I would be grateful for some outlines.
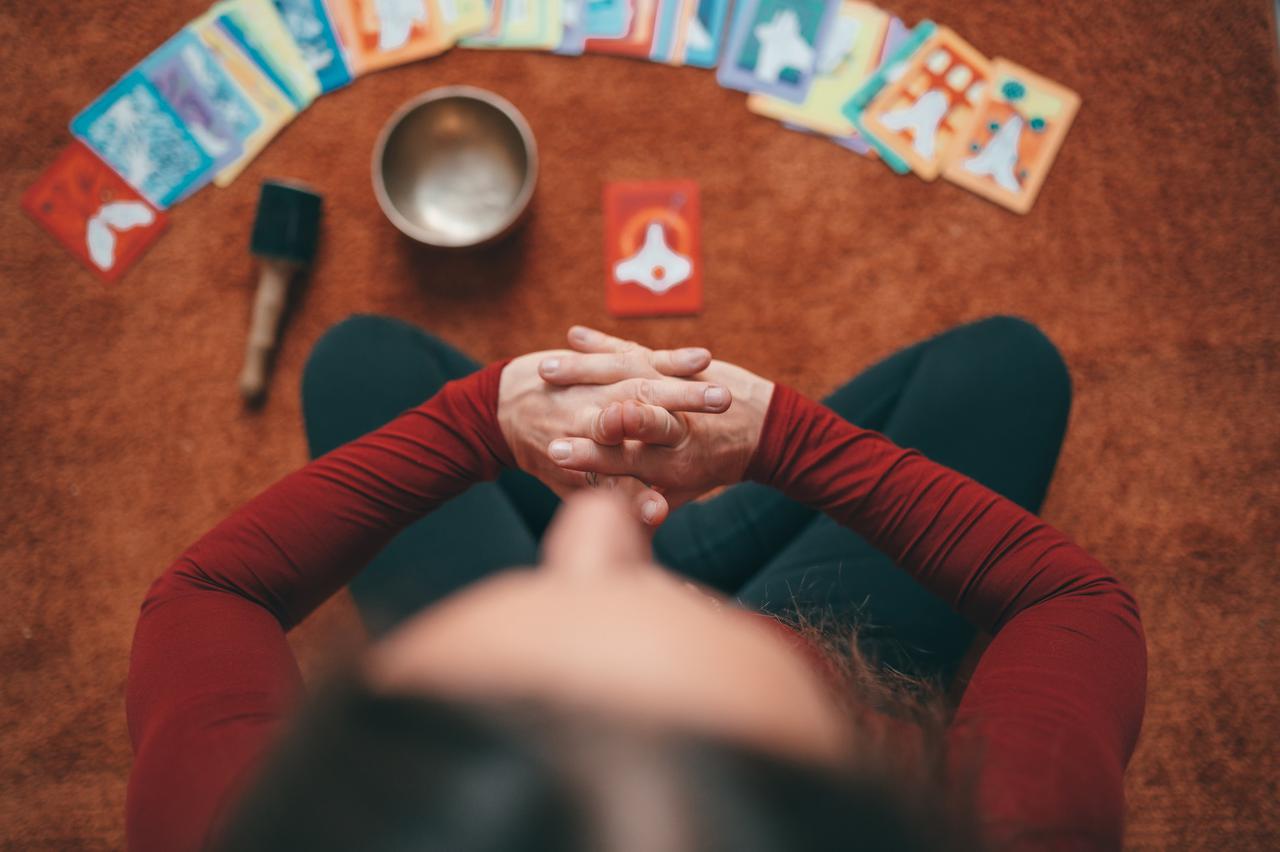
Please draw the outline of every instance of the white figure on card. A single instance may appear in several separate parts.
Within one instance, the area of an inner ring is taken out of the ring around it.
[[[410,37],[414,23],[423,23],[428,19],[424,0],[375,0],[374,8],[379,24],[379,50],[386,51],[401,47],[407,43]]]
[[[898,132],[909,130],[912,135],[912,144],[917,154],[926,159],[931,159],[935,156],[938,129],[949,108],[949,97],[942,91],[934,89],[924,93],[909,107],[888,112],[882,116],[881,121],[885,127]]]
[[[1021,190],[1015,174],[1015,169],[1018,159],[1019,143],[1024,121],[1020,115],[1013,115],[996,133],[988,142],[985,148],[975,156],[965,161],[964,168],[975,175],[989,176],[1003,189],[1015,193]]]
[[[826,37],[818,47],[816,72],[821,75],[832,75],[850,57],[861,29],[861,22],[857,19],[845,17],[837,17]]]
[[[692,261],[675,251],[667,245],[663,226],[658,222],[650,222],[646,228],[644,242],[639,251],[631,257],[620,261],[614,267],[614,277],[620,283],[636,283],[656,294],[661,294],[687,280],[692,272]]]
[[[792,68],[805,73],[813,69],[815,50],[801,35],[799,18],[793,9],[777,11],[769,23],[756,25],[754,34],[761,44],[754,72],[759,79],[771,83],[779,82],[783,69]]]
[[[140,202],[128,201],[106,203],[92,216],[86,222],[86,244],[89,255],[95,265],[104,270],[110,270],[115,264],[116,233],[140,226],[150,226],[155,220],[154,214],[148,206]]]

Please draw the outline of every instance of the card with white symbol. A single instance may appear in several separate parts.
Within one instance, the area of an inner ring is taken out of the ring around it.
[[[1006,60],[995,59],[992,70],[992,84],[970,133],[956,150],[944,173],[946,179],[1016,212],[1026,213],[1033,204],[1080,105],[1080,98],[1076,93]]]
[[[818,62],[825,38],[834,28],[840,0],[744,0],[734,11],[727,48],[717,71],[718,83],[728,88],[768,94],[793,103],[803,103],[813,78],[818,72]]]
[[[162,233],[168,219],[84,145],[73,141],[22,196],[21,205],[26,212],[98,276],[107,281],[116,281]]]
[[[697,313],[702,307],[699,205],[698,186],[691,180],[613,182],[606,185],[604,195],[607,279],[606,302],[610,312],[617,316],[642,316]]]
[[[966,137],[977,118],[977,109],[984,99],[991,76],[991,63],[950,29],[938,26],[914,48],[909,56],[896,58],[880,75],[882,85],[856,117],[859,128],[902,160],[921,178],[932,181],[939,175],[955,147]]]

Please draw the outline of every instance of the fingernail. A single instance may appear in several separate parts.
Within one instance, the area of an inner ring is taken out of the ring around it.
[[[723,388],[717,387],[710,387],[705,392],[704,400],[706,405],[711,408],[719,408],[725,405],[728,400],[727,392]]]
[[[586,342],[589,338],[589,333],[585,328],[575,327],[570,332],[570,337],[576,341],[581,342]]]
[[[551,357],[543,360],[540,365],[541,372],[552,374],[556,372],[560,366],[560,358]]]
[[[554,440],[549,447],[549,453],[552,458],[561,461],[566,460],[570,457],[572,449],[569,441],[563,440]]]
[[[642,505],[641,513],[643,520],[647,523],[651,523],[658,513],[659,507],[657,502],[653,500],[648,500]]]
[[[683,367],[690,369],[695,368],[706,362],[709,353],[705,349],[695,348],[681,350],[678,356],[678,360]]]

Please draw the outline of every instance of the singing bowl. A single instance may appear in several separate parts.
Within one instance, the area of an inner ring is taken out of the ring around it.
[[[527,211],[536,182],[538,166],[536,144],[526,119],[511,103],[496,94],[470,86],[449,86],[428,91],[401,106],[381,130],[374,148],[372,164],[373,189],[384,215],[405,235],[424,244],[442,248],[467,248],[493,242],[513,230]]]

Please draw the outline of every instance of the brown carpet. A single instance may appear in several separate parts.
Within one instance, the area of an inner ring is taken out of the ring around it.
[[[68,140],[67,120],[122,72],[203,8],[202,2],[4,3],[0,109],[4,158],[0,270],[0,849],[120,849],[128,748],[121,695],[135,610],[148,584],[181,549],[247,497],[305,461],[297,388],[304,357],[323,329],[353,312],[386,312],[417,322],[484,360],[556,345],[568,323],[587,322],[655,344],[693,343],[811,393],[825,392],[874,359],[927,334],[991,313],[1016,313],[1038,322],[1062,348],[1076,381],[1073,419],[1045,514],[1131,582],[1142,604],[1151,652],[1150,700],[1141,743],[1128,775],[1131,848],[1274,848],[1280,844],[1276,579],[1279,518],[1280,238],[1280,114],[1270,1],[896,2],[902,16],[946,21],[988,55],[1004,55],[1079,90],[1085,103],[1035,209],[1021,219],[945,183],[925,184],[747,113],[743,95],[719,89],[710,73],[611,59],[468,51],[374,75],[316,103],[228,190],[206,189],[173,212],[171,230],[118,287],[104,287],[18,211],[18,196]],[[429,87],[459,81],[490,87],[514,101],[532,122],[544,159],[535,216],[516,241],[483,256],[445,260],[412,250],[379,214],[368,181],[369,152],[379,126],[398,103]],[[604,313],[600,193],[603,180],[691,176],[703,187],[706,311],[698,318],[617,322]],[[269,405],[257,415],[243,411],[235,391],[255,270],[246,248],[259,179],[299,177],[326,193],[324,246],[285,340]],[[297,642],[310,666],[354,640],[349,602],[342,598],[301,630]]]

